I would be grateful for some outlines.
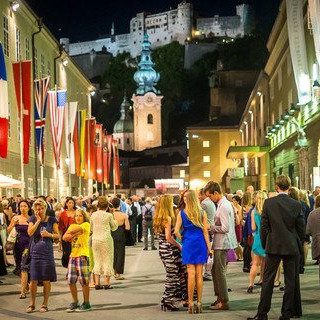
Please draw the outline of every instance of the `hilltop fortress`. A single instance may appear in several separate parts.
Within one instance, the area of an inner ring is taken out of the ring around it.
[[[72,56],[89,53],[93,51],[97,52],[104,51],[110,52],[114,56],[123,52],[130,52],[131,56],[135,57],[140,54],[144,34],[147,33],[153,49],[176,41],[183,45],[187,39],[197,36],[209,37],[213,36],[220,37],[242,37],[252,31],[254,27],[254,16],[250,6],[246,4],[236,5],[236,16],[231,16],[221,17],[217,15],[211,18],[200,18],[194,19],[193,8],[192,4],[186,1],[182,1],[176,9],[154,14],[150,14],[145,12],[139,13],[130,20],[130,33],[117,35],[115,33],[114,26],[112,23],[111,34],[102,38],[96,40],[74,43],[70,43],[69,38],[61,38],[60,41],[64,46],[65,50]]]

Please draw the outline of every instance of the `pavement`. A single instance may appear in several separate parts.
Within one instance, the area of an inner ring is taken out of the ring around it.
[[[112,280],[113,290],[99,290],[91,289],[90,293],[91,311],[82,313],[66,313],[66,309],[71,301],[71,295],[65,279],[66,270],[60,265],[61,254],[55,247],[55,253],[58,281],[52,284],[52,290],[49,300],[49,312],[42,314],[37,311],[28,315],[25,310],[29,304],[29,299],[19,300],[20,293],[19,278],[11,273],[13,269],[9,269],[9,275],[0,278],[3,283],[0,287],[0,314],[2,319],[93,319],[132,320],[130,319],[148,320],[189,319],[193,317],[204,319],[215,319],[219,320],[230,319],[245,319],[256,314],[257,307],[260,295],[260,288],[255,286],[253,295],[246,293],[248,282],[248,273],[242,273],[242,262],[229,263],[227,276],[228,287],[232,289],[229,296],[230,300],[230,311],[212,311],[207,308],[214,300],[212,282],[208,281],[204,282],[203,302],[204,309],[202,314],[189,315],[186,308],[181,307],[179,312],[163,312],[160,308],[160,301],[164,288],[164,280],[165,276],[164,269],[157,251],[143,251],[140,245],[126,248],[125,280]],[[313,261],[309,258],[305,272],[301,277],[301,291],[304,316],[300,319],[320,319],[319,272],[319,266],[313,265]],[[272,303],[272,307],[269,314],[269,320],[278,319],[280,312],[283,294],[279,289],[275,287]],[[42,300],[42,287],[38,287],[38,293],[36,303],[36,311],[40,308]],[[78,285],[80,302],[82,303],[82,291]],[[280,279],[283,283],[283,274]],[[10,259],[14,259],[11,254]]]

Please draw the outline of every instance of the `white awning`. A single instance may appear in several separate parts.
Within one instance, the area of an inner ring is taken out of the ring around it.
[[[0,188],[23,188],[24,186],[24,182],[17,180],[14,179],[9,177],[2,174],[0,174]]]

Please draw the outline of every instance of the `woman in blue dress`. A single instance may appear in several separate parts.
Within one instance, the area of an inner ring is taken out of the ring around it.
[[[41,199],[37,199],[34,203],[33,206],[35,214],[29,220],[28,233],[31,238],[30,249],[30,254],[31,258],[30,263],[30,288],[31,302],[26,311],[28,313],[35,311],[35,301],[37,290],[37,285],[38,281],[43,281],[43,292],[44,296],[42,305],[39,311],[43,313],[48,311],[48,302],[51,286],[51,282],[55,282],[57,278],[54,259],[53,246],[53,240],[58,240],[59,236],[58,223],[55,217],[48,216],[46,213],[47,205],[45,201]]]
[[[202,312],[203,273],[203,266],[207,261],[208,255],[211,249],[210,245],[206,213],[201,208],[199,200],[195,191],[189,190],[184,194],[185,208],[181,210],[177,216],[177,219],[175,227],[175,236],[182,241],[182,264],[187,264],[188,280],[188,312],[191,313],[197,312],[198,314]],[[194,308],[193,296],[195,287],[197,288],[197,298],[196,311]],[[180,228],[184,228],[181,236],[180,232]]]
[[[263,275],[265,263],[265,251],[262,247],[260,236],[260,229],[261,215],[264,203],[267,198],[266,192],[260,191],[256,195],[255,202],[255,206],[251,213],[251,226],[253,233],[253,243],[252,248],[253,256],[252,263],[250,271],[249,280],[249,284],[247,292],[252,294],[253,290],[254,281],[258,271],[260,265],[260,279],[259,284],[263,282]]]

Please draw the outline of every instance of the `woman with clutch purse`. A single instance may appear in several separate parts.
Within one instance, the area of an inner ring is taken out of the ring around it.
[[[17,233],[15,245],[13,251],[16,267],[14,271],[15,275],[21,276],[21,290],[20,299],[25,299],[27,291],[28,283],[28,267],[22,264],[22,260],[23,252],[28,248],[30,239],[27,231],[28,229],[28,220],[32,211],[29,203],[25,200],[21,200],[18,205],[18,215],[13,217],[9,226],[7,230],[9,234],[15,227]]]
[[[171,311],[178,311],[177,301],[186,304],[187,296],[187,275],[186,266],[182,265],[181,248],[181,244],[177,242],[174,236],[174,228],[176,220],[173,208],[173,197],[170,195],[162,195],[159,200],[156,210],[153,224],[154,232],[158,235],[159,241],[159,254],[166,272],[166,278],[164,286],[164,292],[161,301],[161,309],[164,311],[168,310]]]
[[[34,202],[33,206],[35,213],[29,220],[28,233],[31,238],[30,249],[30,254],[31,258],[30,265],[30,286],[31,302],[26,311],[28,313],[34,312],[35,308],[35,302],[37,291],[37,285],[38,281],[43,281],[43,302],[39,311],[43,313],[48,311],[48,301],[51,288],[51,282],[56,282],[57,278],[54,259],[53,246],[53,240],[59,240],[59,236],[58,223],[55,217],[49,216],[46,213],[47,205],[45,201],[39,198]]]

